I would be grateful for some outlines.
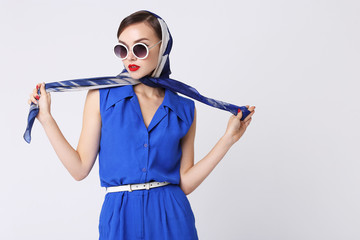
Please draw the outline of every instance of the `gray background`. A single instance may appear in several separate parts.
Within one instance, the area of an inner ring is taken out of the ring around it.
[[[166,21],[175,40],[171,55],[172,77],[193,86],[204,95],[239,105],[256,105],[256,112],[246,133],[231,149],[215,169],[195,191],[188,196],[195,215],[199,239],[360,239],[359,145],[360,130],[359,83],[360,2],[356,1],[307,0],[299,1],[166,1],[9,1],[0,0],[0,52],[2,85],[1,148],[2,155],[0,173],[1,194],[0,203],[0,235],[2,239],[98,239],[98,219],[105,192],[100,186],[97,161],[87,179],[78,182],[73,179],[57,157],[40,123],[35,121],[30,145],[23,140],[29,106],[27,102],[30,93],[37,83],[91,77],[115,75],[122,71],[122,63],[113,53],[118,25],[124,17],[137,10],[147,9],[156,13]],[[52,93],[52,113],[66,139],[76,149],[82,125],[82,114],[86,91],[62,93]],[[225,131],[230,113],[196,102],[198,117],[195,144],[195,162],[199,161],[208,153]]]

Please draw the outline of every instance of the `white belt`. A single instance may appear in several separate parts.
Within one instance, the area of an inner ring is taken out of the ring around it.
[[[148,190],[151,188],[153,188],[163,186],[170,184],[169,182],[146,182],[148,183],[132,184],[122,185],[118,186],[106,187],[106,192],[112,192],[127,191],[131,192],[134,190],[140,190],[144,189]]]

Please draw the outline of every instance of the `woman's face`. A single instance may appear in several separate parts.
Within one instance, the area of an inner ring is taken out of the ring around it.
[[[150,75],[157,65],[160,48],[162,42],[150,49],[147,58],[143,59],[137,59],[131,51],[132,47],[135,43],[140,42],[146,44],[149,48],[156,44],[160,39],[156,35],[155,31],[149,26],[146,23],[142,22],[133,24],[125,28],[119,37],[119,42],[127,46],[129,52],[127,58],[122,61],[126,69],[130,74],[133,79],[139,79],[147,75]],[[129,64],[138,66],[138,69],[134,68],[130,68]]]

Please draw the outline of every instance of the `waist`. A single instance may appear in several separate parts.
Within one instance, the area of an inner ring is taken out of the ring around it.
[[[148,189],[164,186],[169,184],[171,183],[164,181],[166,182],[150,182],[134,184],[130,184],[117,186],[106,187],[106,193],[115,192],[127,191],[131,192],[135,190],[145,190],[143,189],[150,190]]]

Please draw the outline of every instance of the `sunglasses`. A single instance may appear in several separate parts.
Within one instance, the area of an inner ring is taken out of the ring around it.
[[[140,43],[140,42],[133,45],[131,49],[134,56],[139,59],[144,59],[148,56],[149,52],[150,48],[151,49],[160,43],[163,40],[161,40],[154,45],[150,47],[147,47],[144,43]],[[114,51],[115,55],[123,60],[127,58],[129,52],[127,47],[124,44],[120,43],[114,47]]]

